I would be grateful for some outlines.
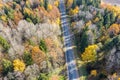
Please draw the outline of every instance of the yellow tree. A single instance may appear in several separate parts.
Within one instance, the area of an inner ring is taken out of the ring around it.
[[[72,6],[73,2],[73,0],[67,0],[66,6],[68,7],[66,8],[70,8]]]
[[[69,14],[72,15],[78,14],[79,10],[79,7],[77,6],[76,5],[75,9],[70,9]]]
[[[97,52],[95,51],[99,48],[98,47],[97,45],[92,45],[88,46],[86,49],[85,47],[85,52],[82,54],[81,55],[82,60],[86,62],[89,62],[96,61],[97,57]]]
[[[59,0],[56,0],[54,3],[54,5],[58,7],[59,5]]]
[[[52,6],[51,4],[48,4],[48,11],[51,11],[53,7]]]

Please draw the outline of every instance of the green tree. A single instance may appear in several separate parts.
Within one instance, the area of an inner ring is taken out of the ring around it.
[[[110,15],[111,23],[112,25],[115,21],[116,16],[115,18],[113,11]]]
[[[111,22],[110,19],[110,15],[111,14],[107,13],[104,18],[104,24],[107,30],[109,27]]]
[[[40,40],[39,47],[40,49],[46,53],[47,52],[47,48],[46,44],[44,40]]]
[[[73,0],[72,8],[74,9],[76,6],[76,0]]]
[[[76,3],[78,6],[81,5],[81,0],[77,0]]]
[[[44,7],[47,11],[48,5],[48,0],[44,0]]]
[[[11,61],[4,59],[2,61],[3,73],[3,75],[7,75],[8,72],[12,72],[13,70],[13,65]]]
[[[98,28],[99,31],[103,26],[103,22],[101,21],[97,22],[96,24]]]
[[[84,52],[85,49],[88,45],[88,36],[86,32],[88,31],[88,27],[87,27],[83,30],[83,34],[81,38],[80,45],[80,51],[83,52]]]
[[[30,65],[34,64],[33,63],[33,60],[31,54],[29,52],[25,51],[23,57],[23,59],[27,66]]]
[[[81,0],[81,5],[85,5],[85,0]]]

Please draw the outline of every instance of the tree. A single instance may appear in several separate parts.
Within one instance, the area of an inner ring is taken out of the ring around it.
[[[73,0],[72,8],[74,9],[76,6],[76,0]]]
[[[108,31],[110,35],[116,35],[120,32],[119,25],[117,24],[113,24],[109,27]]]
[[[77,0],[76,3],[78,6],[81,5],[81,0]]]
[[[81,5],[85,5],[85,0],[81,0]]]
[[[48,0],[44,0],[44,7],[47,11],[48,5]]]
[[[84,52],[81,56],[83,61],[90,62],[96,61],[97,59],[97,54],[96,49],[97,51],[98,47],[97,45],[91,45],[87,47],[87,49],[86,47]]]
[[[107,13],[104,18],[104,24],[107,30],[109,27],[111,22],[110,21],[110,15],[111,14]]]
[[[100,20],[102,17],[101,13],[98,11],[96,15]]]
[[[100,21],[96,23],[98,28],[99,31],[103,26],[103,23],[104,22]]]
[[[117,17],[115,17],[113,12],[110,14],[111,24],[115,22],[115,18]]]
[[[88,32],[88,27],[87,27],[83,30],[83,34],[81,38],[80,45],[80,51],[83,52],[84,52],[85,49],[88,45],[88,36],[86,32],[87,30]]]

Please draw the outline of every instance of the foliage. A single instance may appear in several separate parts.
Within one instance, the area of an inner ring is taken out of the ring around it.
[[[70,10],[69,14],[72,15],[78,14],[79,10],[79,7],[77,5],[74,9],[70,9]]]
[[[36,15],[34,15],[33,11],[31,9],[27,8],[25,8],[24,11],[24,15],[25,19],[29,22],[34,22],[32,23],[36,24],[40,22],[40,18]]]
[[[80,6],[78,5],[83,5],[87,6],[91,5],[95,7],[99,7],[101,2],[101,0],[77,0],[77,5]]]
[[[60,75],[59,80],[66,80],[65,76],[61,76]]]
[[[47,52],[47,48],[46,44],[44,40],[40,40],[39,47],[42,51],[46,53]]]
[[[18,3],[22,2],[19,0],[13,0],[14,2]]]
[[[74,9],[76,6],[76,0],[73,0],[72,8]]]
[[[97,54],[96,49],[98,49],[98,46],[96,45],[90,45],[86,48],[85,49],[85,50],[83,54],[81,54],[82,60],[88,62],[96,61],[97,57]]]
[[[120,33],[120,26],[118,24],[112,24],[109,28],[108,31],[110,33],[110,35],[117,35],[118,33]],[[111,34],[112,33],[112,34]]]
[[[24,15],[32,15],[33,14],[32,10],[28,8],[24,8]]]
[[[85,24],[85,26],[89,26],[93,23],[90,21],[89,21]]]
[[[66,5],[67,8],[70,8],[73,3],[74,0],[67,0]]]
[[[80,43],[80,51],[83,52],[84,52],[85,48],[87,47],[89,43],[88,42],[88,36],[86,32],[88,31],[88,27],[86,27],[83,31],[82,38],[81,36]]]
[[[98,75],[97,74],[97,70],[91,70],[91,73],[90,74],[94,76]]]
[[[0,19],[3,21],[7,22],[7,16],[6,15],[2,15],[1,17],[0,15]]]
[[[52,9],[52,5],[50,4],[48,4],[48,11],[51,11]]]
[[[61,22],[59,17],[58,19],[57,17],[56,22],[59,26]]]
[[[3,73],[3,75],[5,75],[9,72],[13,71],[13,65],[11,61],[4,59],[2,61]]]
[[[54,5],[58,7],[59,5],[59,0],[56,0],[54,3]]]
[[[15,59],[13,62],[14,70],[17,71],[23,72],[25,68],[25,63],[19,59]]]
[[[39,46],[35,46],[34,48],[33,46],[32,53],[32,57],[33,61],[39,65],[40,65],[40,64],[44,59],[45,61],[45,56],[44,52],[39,49]]]
[[[14,10],[12,8],[4,7],[4,11],[8,18],[12,20],[14,19]]]
[[[107,30],[109,27],[111,22],[110,21],[110,14],[108,12],[106,15],[105,13],[104,20],[104,24]]]
[[[39,76],[38,80],[49,80],[49,78],[47,74],[45,74],[41,73]]]
[[[43,7],[44,5],[44,0],[40,0],[40,6]]]
[[[4,6],[0,1],[0,8],[1,10]]]
[[[44,0],[44,7],[47,11],[48,9],[48,0]]]
[[[33,46],[32,53],[36,53],[40,51],[39,47],[37,46],[35,46],[34,48]]]
[[[103,50],[107,51],[111,50],[114,46],[115,45],[119,44],[120,42],[120,36],[117,36],[111,39],[108,39],[102,49]]]
[[[29,52],[25,51],[23,57],[23,59],[26,64],[26,66],[31,65],[33,64],[33,60],[31,54]]]
[[[107,8],[107,10],[113,12],[114,14],[114,16],[116,16],[120,14],[120,7],[118,6],[111,5],[107,4],[106,3],[104,7],[104,4],[100,6],[103,8]]]
[[[5,51],[9,51],[7,50],[11,47],[10,46],[6,40],[1,36],[0,37],[0,43],[5,50]]]

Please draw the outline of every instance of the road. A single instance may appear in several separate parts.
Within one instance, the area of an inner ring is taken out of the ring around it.
[[[76,62],[74,54],[74,49],[72,48],[73,44],[73,40],[72,42],[73,38],[72,36],[73,36],[71,33],[69,21],[66,14],[66,10],[64,2],[64,0],[60,0],[59,9],[60,7],[61,17],[61,23],[63,36],[64,42],[65,54],[66,60],[67,70],[68,80],[79,80],[78,77],[79,79],[78,71],[76,66]]]

